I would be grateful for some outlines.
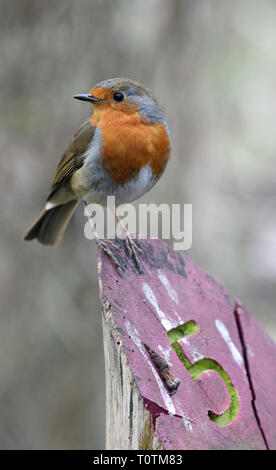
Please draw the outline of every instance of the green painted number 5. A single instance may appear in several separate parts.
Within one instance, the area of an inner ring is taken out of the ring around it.
[[[195,333],[199,332],[199,327],[194,321],[190,321],[172,329],[167,332],[168,338],[177,355],[188,371],[193,380],[197,380],[200,375],[205,371],[212,370],[216,371],[224,381],[229,392],[231,400],[229,408],[221,414],[217,414],[209,410],[208,413],[209,418],[218,425],[223,426],[231,423],[237,416],[239,409],[239,401],[238,394],[231,381],[226,371],[213,359],[206,358],[196,361],[193,365],[188,359],[178,341],[183,338]]]

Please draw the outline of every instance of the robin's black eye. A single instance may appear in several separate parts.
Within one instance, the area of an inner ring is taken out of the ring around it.
[[[124,100],[124,94],[120,92],[116,92],[115,94],[114,92],[113,98],[115,101],[120,102]]]

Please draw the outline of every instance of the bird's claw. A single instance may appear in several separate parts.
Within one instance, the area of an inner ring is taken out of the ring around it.
[[[121,275],[121,271],[124,271],[124,268],[119,262],[113,254],[112,249],[118,252],[120,251],[120,247],[115,243],[111,240],[107,239],[103,240],[104,239],[97,239],[96,241],[98,246],[102,248],[107,255],[115,266],[119,274]],[[125,244],[128,256],[133,258],[140,275],[144,272],[138,255],[143,253],[143,251],[130,236],[127,235],[123,240]]]
[[[127,235],[124,239],[127,251],[129,257],[133,257],[138,270],[139,274],[142,274],[144,272],[138,256],[138,252],[139,254],[143,254],[143,251],[129,235]]]
[[[110,247],[111,247],[118,252],[120,249],[117,245],[110,240],[97,239],[96,241],[98,246],[102,248],[103,250],[107,255],[115,266],[118,272],[120,273],[120,270],[124,271],[124,269],[123,267],[118,261],[112,252]]]

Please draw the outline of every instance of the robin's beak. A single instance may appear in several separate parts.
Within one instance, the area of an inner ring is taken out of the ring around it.
[[[91,103],[96,104],[102,102],[104,102],[104,100],[96,97],[90,94],[76,94],[78,95],[74,95],[74,98],[79,100],[91,102]]]

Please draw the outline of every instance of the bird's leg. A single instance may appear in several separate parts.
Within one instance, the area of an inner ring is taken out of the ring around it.
[[[95,228],[95,226],[87,208],[87,202],[83,201],[86,208],[86,212],[93,232],[95,237],[95,241],[96,241],[98,247],[101,247],[108,256],[115,266],[117,270],[119,268],[123,270],[125,270],[124,269],[115,257],[112,252],[110,248],[111,247],[117,251],[119,251],[119,247],[114,243],[110,240],[105,240],[101,239]]]
[[[125,226],[113,208],[111,208],[115,215],[116,220],[118,221],[124,233],[124,237],[123,237],[129,257],[133,256],[136,265],[140,274],[143,273],[143,269],[141,264],[139,258],[138,254],[142,254],[144,252],[143,251],[136,243],[131,237]]]

